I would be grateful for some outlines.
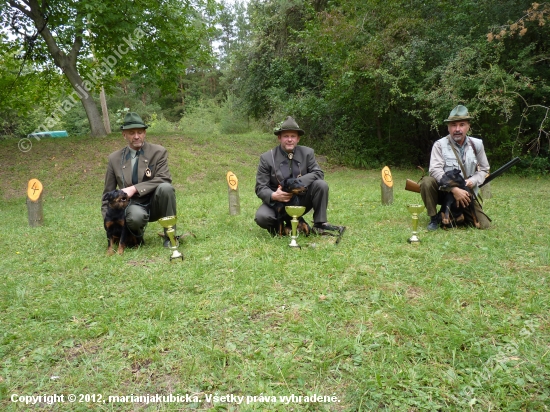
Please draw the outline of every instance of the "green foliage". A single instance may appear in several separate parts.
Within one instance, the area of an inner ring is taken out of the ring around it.
[[[212,100],[205,100],[200,102],[195,106],[189,109],[179,122],[178,129],[183,131],[183,133],[193,135],[197,134],[216,136],[231,134],[231,135],[247,133],[251,131],[251,126],[246,117],[239,108],[233,97],[229,95],[229,98],[222,103]]]
[[[186,114],[180,121],[177,128],[185,134],[192,134],[197,133],[203,135],[217,136],[219,133],[219,129],[218,125],[221,119],[219,107],[215,101],[201,101],[198,105],[189,110]]]
[[[150,128],[147,130],[152,133],[164,133],[171,132],[175,131],[175,125],[167,120],[161,115],[159,116],[154,112],[150,120]]]
[[[270,0],[250,2],[249,8],[252,30],[251,43],[236,52],[231,75],[235,92],[250,115],[268,124],[276,123],[289,114],[294,115],[307,130],[310,144],[319,149],[333,147],[341,160],[350,165],[376,165],[386,162],[397,164],[427,164],[432,142],[447,132],[442,121],[456,104],[465,104],[475,116],[474,135],[483,137],[492,162],[503,162],[515,154],[526,152],[534,138],[542,151],[539,129],[548,130],[544,123],[544,109],[548,107],[550,71],[545,63],[548,59],[548,25],[534,23],[547,21],[542,6],[524,18],[528,34],[503,36],[492,41],[488,35],[494,27],[517,20],[532,4],[528,1],[463,1],[459,2],[421,1],[382,2],[377,0],[336,2]]]

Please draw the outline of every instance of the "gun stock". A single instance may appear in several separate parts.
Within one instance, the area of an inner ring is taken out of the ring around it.
[[[413,192],[420,193],[420,185],[414,181],[410,179],[406,179],[406,183],[405,190],[411,191]]]

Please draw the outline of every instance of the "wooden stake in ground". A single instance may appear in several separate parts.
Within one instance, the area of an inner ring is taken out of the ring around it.
[[[229,209],[229,213],[231,216],[240,214],[240,202],[238,188],[238,181],[237,177],[233,172],[229,171],[226,176],[228,187]]]
[[[383,205],[389,205],[393,203],[393,179],[389,167],[385,166],[382,170],[381,175],[381,196]]]
[[[41,182],[37,179],[32,179],[28,181],[27,198],[28,220],[31,227],[41,226],[43,223],[43,186]]]

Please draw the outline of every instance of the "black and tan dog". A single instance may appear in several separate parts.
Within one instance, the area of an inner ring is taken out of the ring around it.
[[[117,253],[121,255],[126,247],[133,247],[144,244],[143,237],[136,236],[127,228],[125,218],[125,210],[128,205],[130,200],[125,192],[121,190],[114,190],[103,195],[102,200],[108,202],[107,212],[104,221],[104,227],[106,231],[108,242],[107,255],[114,255],[113,245],[118,242],[118,248]]]
[[[440,212],[441,216],[441,223],[444,229],[452,227],[453,222],[458,225],[470,222],[477,228],[481,227],[476,215],[474,203],[477,200],[473,196],[468,206],[464,208],[458,206],[452,192],[449,191],[445,196]],[[440,182],[440,188],[448,188],[446,189],[457,187],[467,191],[473,195],[470,189],[466,186],[466,182],[458,169],[454,169],[445,173]],[[466,213],[467,218],[464,217]]]
[[[279,236],[288,235],[291,233],[291,217],[286,213],[285,206],[299,206],[299,200],[298,196],[302,196],[307,192],[308,188],[304,186],[303,181],[299,178],[286,178],[281,184],[281,190],[287,193],[291,193],[294,195],[289,202],[284,203],[282,202],[275,202],[274,208],[277,214],[277,233]],[[309,236],[311,229],[303,217],[298,217],[298,226],[297,228],[298,232]]]

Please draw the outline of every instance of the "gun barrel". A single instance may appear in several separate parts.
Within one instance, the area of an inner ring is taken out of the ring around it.
[[[521,161],[520,157],[516,157],[495,171],[495,172],[491,173],[479,187],[481,187],[490,182],[501,175],[509,169]]]

